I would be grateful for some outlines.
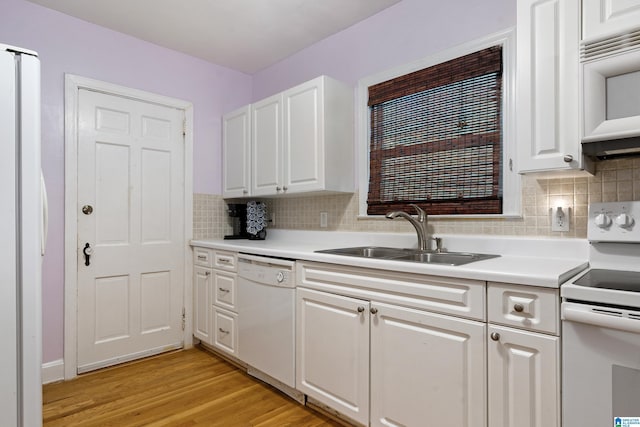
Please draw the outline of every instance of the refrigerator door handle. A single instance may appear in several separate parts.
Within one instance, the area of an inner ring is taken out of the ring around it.
[[[41,188],[42,210],[42,215],[41,238],[41,255],[44,256],[45,252],[48,235],[48,200],[48,196],[44,178],[41,170]]]

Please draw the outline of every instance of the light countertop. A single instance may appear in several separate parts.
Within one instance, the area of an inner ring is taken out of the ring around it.
[[[502,256],[458,266],[419,263],[406,261],[373,259],[313,252],[317,250],[361,246],[379,246],[405,248],[416,248],[416,234],[392,233],[326,232],[282,230],[270,230],[266,240],[193,240],[190,245],[201,247],[300,260],[322,262],[349,266],[487,281],[557,288],[565,281],[588,267],[588,243],[586,239],[556,239],[480,236],[442,235],[445,250],[452,251],[498,254]]]

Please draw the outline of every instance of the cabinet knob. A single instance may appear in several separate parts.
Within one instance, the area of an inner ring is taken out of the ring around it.
[[[205,276],[210,276],[211,274],[211,272],[210,271],[206,271],[205,274]]]
[[[374,307],[370,308],[370,313],[375,315],[376,314],[378,313],[378,309]]]
[[[279,186],[277,186],[276,189],[276,191],[281,191],[281,187]]]
[[[491,339],[494,341],[499,341],[500,337],[500,334],[496,332],[494,332],[490,334]]]
[[[517,313],[523,312],[524,308],[523,304],[518,303],[514,305],[514,311],[519,312]]]
[[[566,155],[563,157],[563,161],[566,163],[571,163],[573,160],[573,156],[571,155]]]
[[[248,190],[247,189],[243,189],[242,192],[244,194],[248,194]]]
[[[288,189],[288,187],[287,186],[283,186],[283,191],[287,191]]]
[[[358,306],[360,307],[357,307],[357,312],[359,313],[363,313],[365,310],[366,309],[362,306]]]

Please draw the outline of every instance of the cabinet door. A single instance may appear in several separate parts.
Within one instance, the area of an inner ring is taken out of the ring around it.
[[[296,388],[311,397],[362,424],[368,425],[369,409],[369,305],[367,301],[300,288],[297,288],[296,333]]]
[[[560,425],[560,401],[559,338],[552,336],[490,325],[488,329],[489,334],[488,363],[489,427],[556,427]]]
[[[582,0],[583,32],[583,39],[587,40],[595,38],[600,38],[626,32],[630,30],[638,30],[640,27],[640,0]]]
[[[320,190],[324,188],[324,161],[323,108],[323,78],[318,78],[283,92],[283,99],[284,125],[283,129],[284,181],[284,188],[286,192],[298,192]]]
[[[579,130],[579,63],[578,56],[579,46],[580,0],[518,0],[517,17],[517,134],[520,172],[571,169],[583,168]]]
[[[458,426],[477,427],[486,425],[486,386],[485,327],[483,323],[379,303],[371,302],[372,313],[371,326],[371,426]]]
[[[194,305],[194,326],[193,335],[197,338],[206,343],[211,345],[210,322],[210,303],[211,269],[199,266],[194,266]]]
[[[278,94],[253,104],[251,109],[252,131],[251,179],[252,181],[251,196],[274,195],[282,192],[282,95]]]
[[[250,183],[249,179],[250,167],[250,150],[251,136],[250,105],[223,116],[223,139],[222,143],[223,157],[223,195],[225,198],[250,196]]]

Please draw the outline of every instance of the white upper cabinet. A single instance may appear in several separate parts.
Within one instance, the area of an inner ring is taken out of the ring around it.
[[[583,21],[582,36],[583,40],[590,40],[602,38],[634,30],[640,30],[640,0],[582,0],[582,15]]]
[[[232,113],[223,117],[223,144],[224,150],[223,179],[224,197],[272,196],[311,192],[354,192],[353,89],[324,75]]]
[[[578,170],[586,168],[581,152],[579,120],[579,53],[580,31],[580,0],[519,0],[517,12],[517,135],[519,158],[519,169],[520,173],[556,170]]]
[[[242,197],[250,195],[249,169],[251,133],[251,113],[250,106],[247,106],[223,116],[223,141],[222,145],[223,157],[223,165],[228,165],[231,167],[223,167],[223,196],[229,198]]]
[[[354,190],[353,129],[353,92],[350,88],[335,80],[323,76],[297,86],[283,93],[283,110],[284,114],[283,137],[283,191],[288,193],[322,191],[350,192]]]
[[[252,120],[251,157],[251,196],[273,195],[282,192],[282,95],[278,94],[253,104],[251,108]]]

